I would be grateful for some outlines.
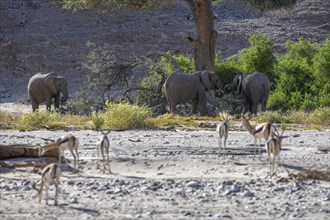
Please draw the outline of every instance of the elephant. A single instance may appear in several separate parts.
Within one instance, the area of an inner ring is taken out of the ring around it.
[[[245,113],[249,112],[254,115],[257,114],[258,105],[261,103],[261,111],[265,111],[267,102],[270,92],[270,81],[268,77],[264,74],[259,72],[256,72],[251,74],[239,74],[234,77],[232,83],[225,85],[225,90],[229,90],[236,89],[242,96],[244,100],[244,107]]]
[[[176,105],[187,101],[191,101],[192,105],[191,113],[196,115],[198,104],[200,111],[200,115],[204,116],[206,112],[207,92],[209,93],[213,90],[220,90],[220,97],[224,95],[223,88],[221,82],[216,73],[208,71],[199,71],[191,74],[188,74],[177,72],[171,74],[166,80],[164,86],[165,90],[170,113],[175,114],[176,110]]]
[[[68,83],[65,77],[56,75],[55,73],[41,74],[43,73],[37,73],[30,78],[27,88],[32,105],[32,111],[34,112],[39,109],[39,105],[45,101],[46,101],[46,108],[49,112],[51,110],[52,98],[54,101],[55,109],[59,108],[60,104],[60,93],[62,93],[61,104],[66,103],[68,96]]]

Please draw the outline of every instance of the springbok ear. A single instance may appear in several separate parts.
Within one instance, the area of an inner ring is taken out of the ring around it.
[[[242,79],[243,76],[241,75],[239,75],[238,78],[237,90],[239,93],[241,89]]]

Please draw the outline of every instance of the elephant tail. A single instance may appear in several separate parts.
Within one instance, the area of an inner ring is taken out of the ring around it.
[[[268,98],[270,91],[270,85],[268,84],[263,84],[263,92],[262,97]]]

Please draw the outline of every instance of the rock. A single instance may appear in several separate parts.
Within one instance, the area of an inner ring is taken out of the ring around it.
[[[234,184],[232,185],[230,190],[233,192],[239,192],[240,191],[240,187],[236,184]]]
[[[187,186],[193,188],[198,188],[202,187],[202,184],[198,181],[191,181],[187,183]]]
[[[186,194],[184,190],[185,189],[180,188],[182,189],[178,189],[175,191],[175,195],[186,196]]]
[[[28,186],[24,186],[23,189],[23,191],[27,191],[31,190],[31,187],[27,185]]]
[[[189,211],[185,211],[184,210],[183,215],[187,217],[188,216],[192,217],[193,216],[195,215],[191,212]]]
[[[21,184],[21,186],[26,186],[30,184],[30,180],[24,180]]]
[[[244,197],[253,197],[254,195],[255,194],[249,191],[245,191],[243,194]]]
[[[78,204],[78,198],[74,197],[75,198],[72,198],[70,202],[73,204]]]
[[[113,194],[113,190],[109,189],[111,190],[106,190],[105,193],[108,194]]]
[[[323,201],[330,201],[330,196],[329,195],[325,197],[324,196]]]
[[[66,182],[68,183],[66,184],[70,185],[74,185],[76,183],[74,181],[70,180]]]
[[[275,187],[273,191],[278,192],[284,192],[285,190],[285,188],[283,187],[276,187],[276,189]]]
[[[233,192],[230,190],[226,190],[228,191],[225,191],[222,195],[226,196],[231,194]]]

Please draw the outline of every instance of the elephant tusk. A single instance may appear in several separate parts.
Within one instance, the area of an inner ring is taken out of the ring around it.
[[[219,88],[218,90],[223,93],[225,92]]]

